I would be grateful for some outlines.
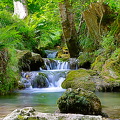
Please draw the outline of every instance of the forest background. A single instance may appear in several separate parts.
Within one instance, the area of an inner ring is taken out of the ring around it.
[[[18,80],[20,79],[20,73],[17,55],[17,50],[27,50],[43,54],[43,49],[55,49],[57,45],[62,47],[61,48],[67,47],[70,53],[70,57],[76,57],[81,60],[78,66],[84,66],[84,64],[90,62],[91,68],[98,71],[98,72],[102,71],[102,67],[107,60],[111,60],[108,66],[115,66],[114,68],[117,72],[117,74],[120,74],[120,4],[119,0],[113,1],[115,0],[99,0],[101,1],[93,0],[34,0],[29,0],[22,2],[27,6],[28,14],[24,19],[20,19],[19,16],[13,15],[14,11],[14,2],[19,1],[19,0],[12,1],[8,0],[1,0],[0,3],[0,94],[2,95],[10,93],[17,88],[18,84]],[[113,81],[115,80],[113,76],[109,78]],[[20,0],[21,3],[23,0]]]

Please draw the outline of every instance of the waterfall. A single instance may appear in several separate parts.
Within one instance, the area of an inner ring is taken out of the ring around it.
[[[26,89],[37,91],[41,90],[45,92],[47,89],[47,92],[50,92],[52,90],[54,92],[60,91],[62,90],[63,92],[64,88],[63,90],[61,86],[62,83],[65,79],[67,72],[72,69],[77,69],[77,60],[75,58],[71,58],[67,61],[56,60],[52,58],[55,57],[57,53],[56,51],[46,51],[47,55],[48,58],[43,58],[45,66],[43,67],[45,68],[40,68],[40,70],[39,71],[23,72],[21,73],[22,79],[21,77],[21,81],[24,85]]]
[[[57,54],[57,51],[53,50],[45,50],[46,55],[47,53],[47,58],[55,58]]]
[[[45,66],[46,71],[47,70],[51,70],[55,69],[59,70],[64,69],[70,69],[70,63],[66,61],[67,62],[65,62],[58,60],[51,59],[45,58],[43,58]],[[42,68],[39,69],[44,70]]]

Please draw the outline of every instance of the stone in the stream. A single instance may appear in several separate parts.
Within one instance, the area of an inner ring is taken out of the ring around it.
[[[35,77],[35,79],[31,82],[33,83],[31,83],[33,88],[45,88],[49,87],[49,82],[48,84],[47,76],[43,73],[39,73],[39,75]]]
[[[102,111],[101,103],[99,99],[93,92],[78,88],[79,89],[73,89],[69,88],[65,93],[64,91],[64,94],[59,98],[57,103],[61,113],[75,113],[79,114],[92,115],[100,115],[102,114],[101,109]]]
[[[37,112],[31,107],[27,107],[22,109],[17,109],[15,110],[10,114],[3,119],[4,120],[102,120],[102,117],[100,116],[84,115],[80,114],[69,114],[53,113],[43,113]]]

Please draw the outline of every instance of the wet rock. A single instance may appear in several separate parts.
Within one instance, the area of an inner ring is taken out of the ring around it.
[[[22,109],[17,109],[15,110],[10,114],[6,116],[3,120],[26,120],[27,118],[31,116],[31,117],[34,116],[35,112],[34,114],[35,110],[31,107],[27,107]]]
[[[49,84],[47,77],[44,73],[39,73],[39,75],[35,77],[35,79],[31,82],[33,83],[31,83],[33,88],[46,88],[50,85]]]
[[[77,69],[78,69],[78,59],[74,58],[69,58],[70,69],[74,70]]]
[[[25,89],[25,85],[20,81],[18,83],[18,88],[19,90],[24,89]]]
[[[40,54],[34,53],[27,50],[24,50],[20,51],[22,50],[17,50],[17,56],[19,59],[19,68],[24,71],[30,71],[39,70],[40,67],[44,65],[44,62]]]
[[[15,110],[10,114],[3,119],[4,120],[102,120],[102,117],[100,116],[84,115],[80,114],[68,114],[54,113],[55,114],[49,113],[43,113],[37,112],[31,107],[26,107],[28,108],[19,109]]]
[[[61,113],[75,113],[79,114],[92,115],[101,115],[102,112],[100,111],[102,110],[101,103],[99,99],[93,92],[85,90],[79,88],[77,89],[72,89],[70,88],[59,98],[57,103]]]

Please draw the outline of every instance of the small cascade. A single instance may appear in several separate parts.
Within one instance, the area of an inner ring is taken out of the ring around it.
[[[24,84],[25,88],[31,88],[29,89],[38,88],[50,88],[54,87],[58,88],[57,87],[61,88],[61,84],[65,79],[66,75],[68,71],[66,70],[59,70],[61,71],[55,70],[43,70],[41,71],[26,72],[22,72],[22,77],[21,82]]]
[[[55,69],[59,70],[64,69],[70,69],[70,63],[66,61],[67,62],[59,61],[61,60],[56,60],[45,58],[43,58],[45,66],[46,67],[43,69],[49,70],[54,70]],[[43,70],[42,68],[39,69]]]
[[[63,90],[61,87],[62,82],[65,80],[66,75],[69,70],[74,69],[72,70],[77,69],[77,65],[78,63],[77,59],[73,58],[71,58],[67,61],[64,61],[52,59],[56,56],[57,52],[56,51],[52,51],[52,52],[48,50],[48,52],[46,49],[45,53],[46,52],[48,58],[43,58],[45,66],[43,67],[45,68],[40,68],[40,71],[24,72],[20,73],[22,74],[21,82],[24,84],[25,88],[33,90],[40,89],[41,92],[41,88],[45,93],[45,89],[47,89],[47,93],[51,88],[54,89],[53,92],[56,92],[60,90],[60,91]]]
[[[55,58],[57,54],[57,51],[53,50],[45,50],[46,55],[47,53],[47,58]]]

